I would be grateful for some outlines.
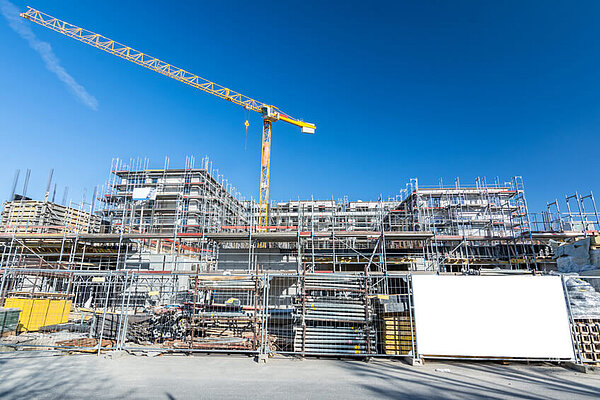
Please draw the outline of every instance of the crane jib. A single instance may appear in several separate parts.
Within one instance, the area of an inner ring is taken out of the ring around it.
[[[281,120],[301,128],[302,132],[313,134],[316,128],[314,124],[301,121],[280,112],[278,108],[261,102],[193,74],[183,69],[174,66],[142,52],[98,34],[58,19],[28,6],[27,11],[20,16],[47,28],[84,43],[181,82],[218,97],[229,101],[250,110],[260,113],[263,118],[263,130],[261,168],[260,199],[260,212],[258,229],[263,231],[268,224],[268,214],[271,142],[271,122]]]

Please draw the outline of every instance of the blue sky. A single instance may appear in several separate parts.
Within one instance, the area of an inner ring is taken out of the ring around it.
[[[531,210],[544,209],[546,202],[577,191],[600,193],[598,154],[600,147],[600,2],[476,1],[353,2],[349,1],[238,2],[94,1],[12,1],[21,11],[28,5],[128,45],[317,124],[315,136],[301,134],[297,128],[281,122],[274,125],[271,170],[271,199],[343,197],[366,200],[395,195],[411,177],[418,177],[421,184],[453,183],[457,175],[464,186],[479,177],[507,179],[514,175],[523,175]],[[243,195],[258,196],[261,119],[252,114],[245,147],[244,109],[28,22],[38,40],[48,42],[64,70],[98,102],[95,110],[83,102],[47,67],[39,54],[0,17],[0,129],[2,136],[0,198],[9,197],[15,169],[32,168],[29,194],[39,198],[45,189],[49,169],[54,167],[60,200],[65,184],[74,198],[105,182],[112,157],[150,157],[152,166],[160,167],[168,154],[172,166],[183,166],[186,155],[207,156]]]

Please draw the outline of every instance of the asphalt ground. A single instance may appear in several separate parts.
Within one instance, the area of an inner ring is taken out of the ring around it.
[[[532,399],[600,399],[600,373],[582,373],[549,363],[527,364],[523,363],[463,362],[427,362],[422,366],[411,366],[401,361],[375,360],[368,362],[352,360],[272,358],[265,365],[245,356],[207,355],[166,355],[154,357],[124,354],[102,355],[57,355],[50,353],[22,352],[0,354],[0,398],[5,399],[121,399],[125,398],[144,399],[267,399],[275,398],[294,399],[362,399],[370,398],[397,399],[464,399],[481,398],[498,399],[509,398]]]

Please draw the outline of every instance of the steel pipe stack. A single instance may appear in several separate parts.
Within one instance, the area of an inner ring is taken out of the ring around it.
[[[344,275],[338,276],[311,274],[302,278],[303,293],[295,298],[294,309],[294,317],[296,321],[294,328],[294,351],[306,354],[340,354],[347,355],[368,354],[376,351],[376,336],[373,327],[373,309],[368,298],[368,291],[367,282],[363,276]]]

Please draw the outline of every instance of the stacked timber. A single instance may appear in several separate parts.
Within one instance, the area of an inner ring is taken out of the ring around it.
[[[103,339],[101,340],[93,338],[76,338],[78,339],[73,339],[61,341],[57,341],[56,344],[57,347],[63,347],[67,348],[71,347],[81,349],[81,348],[90,349],[87,351],[97,351],[98,345],[102,348],[110,349],[115,347],[116,342],[113,340],[109,340]]]
[[[409,355],[414,354],[414,345],[415,341],[414,334],[414,321],[408,313],[380,313],[381,327],[381,341],[385,354],[390,355]]]

